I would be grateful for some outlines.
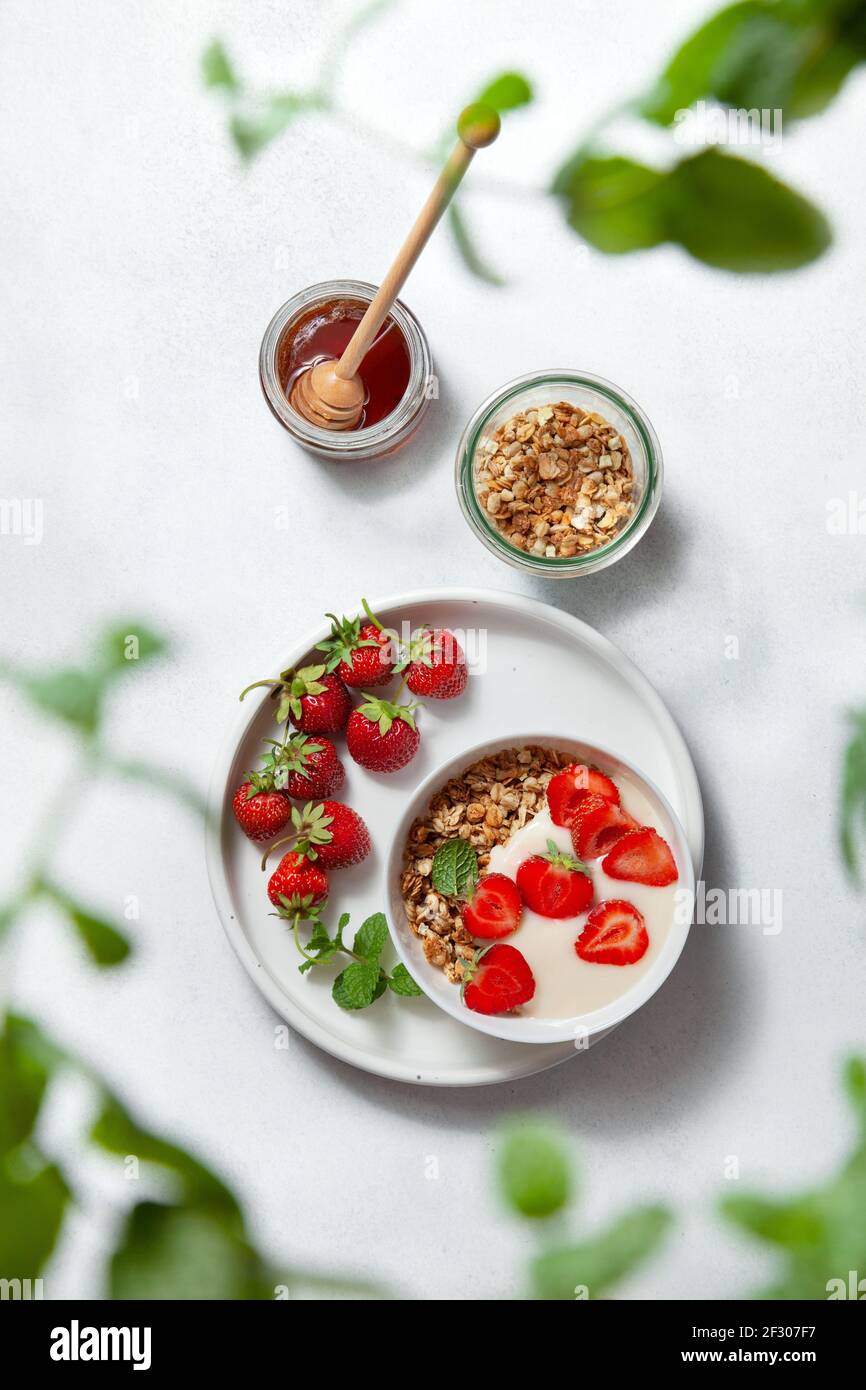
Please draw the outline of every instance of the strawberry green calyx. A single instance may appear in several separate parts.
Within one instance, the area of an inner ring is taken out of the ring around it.
[[[321,910],[320,906],[315,906],[315,897],[312,893],[302,896],[295,894],[290,897],[279,893],[280,905],[272,915],[291,922],[300,921],[312,921],[317,918]]]
[[[339,618],[330,612],[325,615],[330,618],[332,626],[329,638],[317,645],[316,649],[326,655],[326,663],[324,669],[328,672],[334,671],[341,662],[351,665],[352,653],[360,648],[381,646],[378,642],[371,638],[361,639],[360,634],[363,621],[360,615],[350,619],[346,617]]]
[[[322,751],[325,745],[314,738],[299,732],[281,742],[276,740],[265,740],[271,747],[272,751],[264,755],[262,761],[262,771],[257,776],[265,781],[270,780],[274,789],[284,790],[292,773],[309,778],[308,762],[313,755]]]
[[[306,695],[319,695],[325,692],[327,688],[320,680],[326,669],[324,664],[297,669],[290,668],[280,673],[279,678],[262,680],[252,683],[243,690],[239,698],[242,700],[250,690],[263,687],[271,687],[271,698],[279,701],[275,717],[277,723],[282,723],[286,721],[290,713],[298,720],[302,714],[301,698]]]
[[[318,858],[315,846],[329,843],[332,839],[332,834],[328,828],[333,818],[325,813],[323,805],[309,802],[300,810],[296,807],[292,808],[291,817],[293,833],[275,842],[264,854],[261,863],[262,869],[266,867],[270,855],[283,846],[292,844],[297,852],[314,861]]]
[[[588,874],[588,868],[582,861],[573,855],[562,851],[552,839],[547,839],[547,853],[538,856],[554,865],[576,872]]]
[[[417,663],[429,666],[433,666],[434,648],[433,633],[428,629],[418,629],[411,634],[409,641],[404,647],[399,660],[394,669],[397,675],[412,663]]]
[[[463,973],[461,981],[460,993],[461,1001],[463,1000],[464,991],[474,976],[482,959],[497,943],[493,940],[489,944],[478,949],[470,960],[463,960]]]
[[[364,701],[357,709],[372,723],[378,724],[379,733],[383,736],[387,734],[395,720],[400,720],[416,733],[414,710],[418,707],[416,702],[406,705],[398,705],[365,692]]]

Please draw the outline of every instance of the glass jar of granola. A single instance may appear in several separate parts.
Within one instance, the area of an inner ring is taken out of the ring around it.
[[[603,569],[631,550],[647,529],[659,505],[663,472],[662,452],[651,423],[636,402],[610,382],[588,373],[553,369],[518,378],[497,391],[480,406],[465,429],[457,452],[456,483],[461,509],[474,532],[492,552],[513,565],[552,577],[570,577]]]

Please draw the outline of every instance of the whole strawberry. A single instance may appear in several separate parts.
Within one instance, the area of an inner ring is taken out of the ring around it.
[[[406,671],[406,684],[411,692],[418,696],[435,699],[452,699],[463,693],[468,681],[468,669],[464,652],[453,633],[446,629],[422,629],[413,633],[403,660],[395,669]]]
[[[304,854],[292,850],[285,854],[269,880],[267,890],[271,903],[278,908],[296,905],[297,910],[320,906],[326,901],[328,894],[328,882],[327,875],[319,864],[313,862]]]
[[[329,613],[332,623],[330,637],[316,647],[326,655],[326,672],[335,671],[339,679],[347,686],[360,689],[374,688],[387,684],[394,675],[394,656],[392,639],[369,611],[364,600],[364,606],[369,618],[366,622],[359,616],[341,619]]]
[[[357,763],[368,770],[381,773],[395,772],[408,764],[414,756],[420,744],[420,734],[416,727],[413,705],[399,706],[368,694],[363,703],[350,714],[346,732],[348,752]]]
[[[319,799],[331,795],[341,787],[345,779],[345,771],[334,744],[322,735],[312,737],[299,732],[282,742],[268,740],[272,750],[263,758],[263,770],[259,777],[263,779],[269,776],[273,786],[290,798],[301,800]]]
[[[272,699],[277,700],[276,721],[283,724],[288,718],[296,728],[306,733],[340,733],[344,728],[352,707],[348,694],[341,681],[321,664],[283,671],[277,679],[268,679],[254,682],[241,693],[241,700],[252,689],[264,686],[272,688]]]
[[[360,863],[370,851],[371,843],[368,828],[360,816],[349,806],[332,800],[326,800],[316,805],[308,804],[300,814],[295,807],[292,812],[292,822],[298,833],[296,848],[316,860],[324,869],[338,869]]]
[[[256,775],[252,774],[252,779],[244,782],[239,786],[233,798],[232,807],[236,819],[243,832],[253,841],[262,842],[272,838],[283,830],[291,818],[291,806],[285,795],[272,789],[261,790],[256,785]]]

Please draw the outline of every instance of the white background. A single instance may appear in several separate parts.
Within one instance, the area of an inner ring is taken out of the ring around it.
[[[323,48],[351,6],[300,0],[50,6],[7,0],[0,16],[4,211],[2,359],[2,495],[44,499],[44,543],[2,537],[3,653],[24,666],[83,661],[100,620],[135,614],[173,633],[175,656],[136,678],[112,709],[109,734],[117,750],[179,766],[204,787],[244,683],[327,608],[349,609],[360,594],[455,582],[522,590],[569,609],[621,645],[662,692],[693,750],[707,804],[707,885],[782,888],[785,926],[777,937],[753,927],[695,929],[676,975],[643,1012],[590,1054],[542,1077],[494,1090],[453,1093],[414,1090],[361,1075],[295,1038],[287,1053],[273,1049],[273,1016],[235,960],[210,906],[200,825],[183,809],[140,789],[100,784],[71,815],[54,869],[89,902],[116,916],[129,893],[142,899],[134,965],[98,975],[50,911],[32,912],[18,933],[13,999],[100,1067],[141,1115],[199,1151],[244,1195],[257,1236],[275,1256],[375,1272],[420,1297],[516,1295],[525,1235],[498,1213],[488,1177],[493,1130],[502,1113],[531,1109],[565,1126],[580,1153],[585,1223],[600,1222],[634,1199],[661,1197],[680,1213],[667,1253],[622,1288],[623,1296],[734,1297],[770,1268],[711,1214],[728,1154],[739,1157],[743,1185],[794,1186],[825,1174],[850,1135],[834,1072],[845,1051],[862,1044],[866,951],[862,903],[846,888],[836,848],[836,806],[847,707],[865,700],[863,536],[828,534],[827,503],[863,486],[863,72],[828,111],[757,156],[817,201],[833,220],[835,247],[801,274],[746,278],[709,271],[672,247],[617,260],[584,250],[540,189],[597,115],[651,80],[674,45],[708,10],[702,3],[403,3],[359,38],[342,69],[339,100],[360,121],[423,147],[492,73],[519,66],[536,80],[538,100],[475,165],[463,204],[487,255],[510,280],[500,292],[470,281],[443,231],[414,273],[404,296],[426,327],[442,379],[442,399],[414,444],[391,463],[340,469],[299,454],[265,409],[256,376],[257,346],[272,311],[302,285],[339,274],[377,280],[426,191],[428,172],[324,115],[303,119],[244,172],[228,141],[220,100],[201,89],[198,54],[217,31],[250,82],[280,87],[312,82]],[[617,381],[645,407],[662,441],[668,474],[660,513],[646,540],[616,569],[567,585],[525,579],[486,554],[459,516],[451,474],[461,424],[483,396],[515,374],[552,364],[587,368]],[[0,888],[12,890],[44,799],[66,768],[70,740],[4,689],[0,745],[5,810]],[[127,1199],[114,1165],[82,1166],[86,1211],[73,1223],[48,1281],[48,1296],[94,1295],[109,1213]],[[298,518],[294,535],[274,529],[275,509],[289,503]],[[427,1157],[438,1157],[439,1181],[424,1178]],[[727,637],[739,639],[739,660],[725,659]]]

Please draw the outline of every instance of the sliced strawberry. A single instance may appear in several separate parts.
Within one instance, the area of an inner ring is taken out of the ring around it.
[[[575,943],[576,954],[586,962],[622,966],[636,962],[644,955],[650,943],[643,915],[628,901],[612,899],[598,904],[590,913],[583,931]]]
[[[570,827],[579,804],[588,794],[596,795],[615,804],[620,803],[620,794],[614,782],[605,774],[596,768],[581,764],[573,764],[558,772],[551,780],[547,789],[547,798],[552,820],[559,826]]]
[[[637,823],[619,806],[595,794],[588,794],[578,804],[571,827],[572,838],[575,850],[580,859],[596,858],[606,853],[626,832],[639,829]]]
[[[586,910],[592,901],[594,891],[592,881],[581,862],[569,855],[560,853],[554,841],[549,840],[547,854],[532,856],[521,864],[516,875],[517,885],[525,903],[533,911],[546,918],[559,919],[577,916]]]
[[[531,1000],[535,992],[535,982],[530,966],[520,951],[506,943],[496,943],[478,952],[472,961],[465,968],[462,995],[463,1002],[470,1010],[488,1015],[507,1012]]]
[[[517,885],[503,873],[489,874],[480,881],[470,901],[465,904],[461,913],[465,927],[475,937],[486,940],[496,940],[511,934],[519,926],[523,905]]]
[[[664,886],[677,882],[678,872],[673,855],[666,841],[653,828],[641,828],[620,838],[602,861],[602,870],[612,878],[637,882],[653,886]]]

